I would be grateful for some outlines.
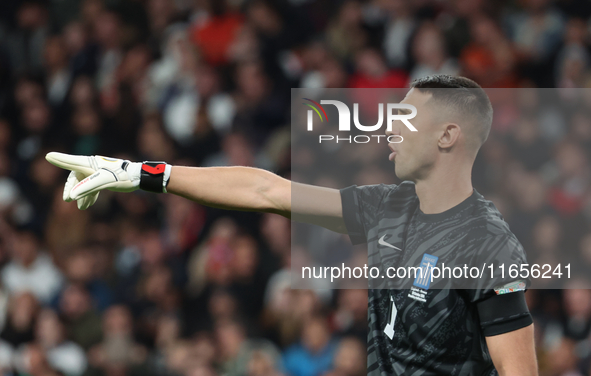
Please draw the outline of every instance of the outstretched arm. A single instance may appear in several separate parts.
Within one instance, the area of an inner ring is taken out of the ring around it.
[[[247,167],[214,167],[206,168],[171,166],[162,163],[148,166],[119,159],[96,156],[76,156],[59,153],[49,153],[46,157],[48,161],[57,166],[72,171],[64,188],[64,201],[77,200],[79,209],[85,209],[95,202],[101,190],[108,189],[116,191],[129,192],[140,188],[162,192],[164,175],[170,174],[167,178],[166,191],[208,206],[232,210],[255,211],[275,213],[299,221],[319,225],[334,231],[345,233],[346,229],[342,217],[342,208],[339,190],[295,183],[262,169]]]
[[[184,197],[204,205],[224,209],[269,212],[278,214],[298,221],[319,225],[334,231],[345,233],[346,231],[342,216],[340,192],[334,189],[295,183],[265,170],[247,167],[220,167],[202,168],[173,166],[167,188],[168,192]]]
[[[232,210],[238,210],[268,212],[280,214],[286,217],[291,217],[291,182],[266,170],[248,167],[213,167],[205,168],[173,166],[167,188],[168,192],[178,195],[207,206]]]

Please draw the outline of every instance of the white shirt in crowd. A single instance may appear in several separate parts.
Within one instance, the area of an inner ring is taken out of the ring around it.
[[[5,288],[12,294],[30,291],[39,300],[44,303],[48,303],[59,291],[63,283],[63,277],[61,273],[53,263],[50,257],[46,254],[40,253],[32,264],[28,268],[18,262],[12,261],[1,270],[1,279]]]

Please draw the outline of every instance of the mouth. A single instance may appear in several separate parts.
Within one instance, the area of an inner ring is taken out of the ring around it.
[[[391,151],[392,151],[389,155],[388,159],[393,162],[396,156],[397,152],[393,147],[393,144],[389,144],[388,146]]]

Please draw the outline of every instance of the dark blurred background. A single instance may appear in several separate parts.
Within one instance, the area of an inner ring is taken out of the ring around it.
[[[278,216],[208,209],[171,195],[101,193],[99,201],[87,212],[61,200],[66,173],[48,164],[43,157],[47,151],[107,155],[136,160],[165,160],[171,163],[200,166],[242,165],[260,167],[290,177],[289,118],[290,88],[338,88],[405,87],[412,79],[435,73],[462,74],[487,87],[588,87],[591,83],[590,2],[581,0],[368,0],[364,1],[306,0],[1,0],[0,7],[0,367],[1,375],[54,376],[60,375],[151,376],[360,376],[365,374],[366,290],[290,290],[290,221]],[[498,122],[479,158],[475,176],[477,187],[497,204],[523,243],[543,253],[578,252],[591,261],[591,123],[585,111],[556,126],[549,116]],[[527,295],[535,321],[541,375],[589,375],[591,367],[591,287],[574,281],[571,290],[528,291]]]

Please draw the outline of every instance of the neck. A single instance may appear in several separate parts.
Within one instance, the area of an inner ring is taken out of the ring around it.
[[[441,213],[456,206],[472,195],[473,191],[471,180],[471,171],[472,165],[468,166],[459,167],[449,170],[435,169],[430,173],[428,178],[416,181],[415,186],[416,192],[420,202],[420,208],[423,213],[428,214],[434,214]]]

